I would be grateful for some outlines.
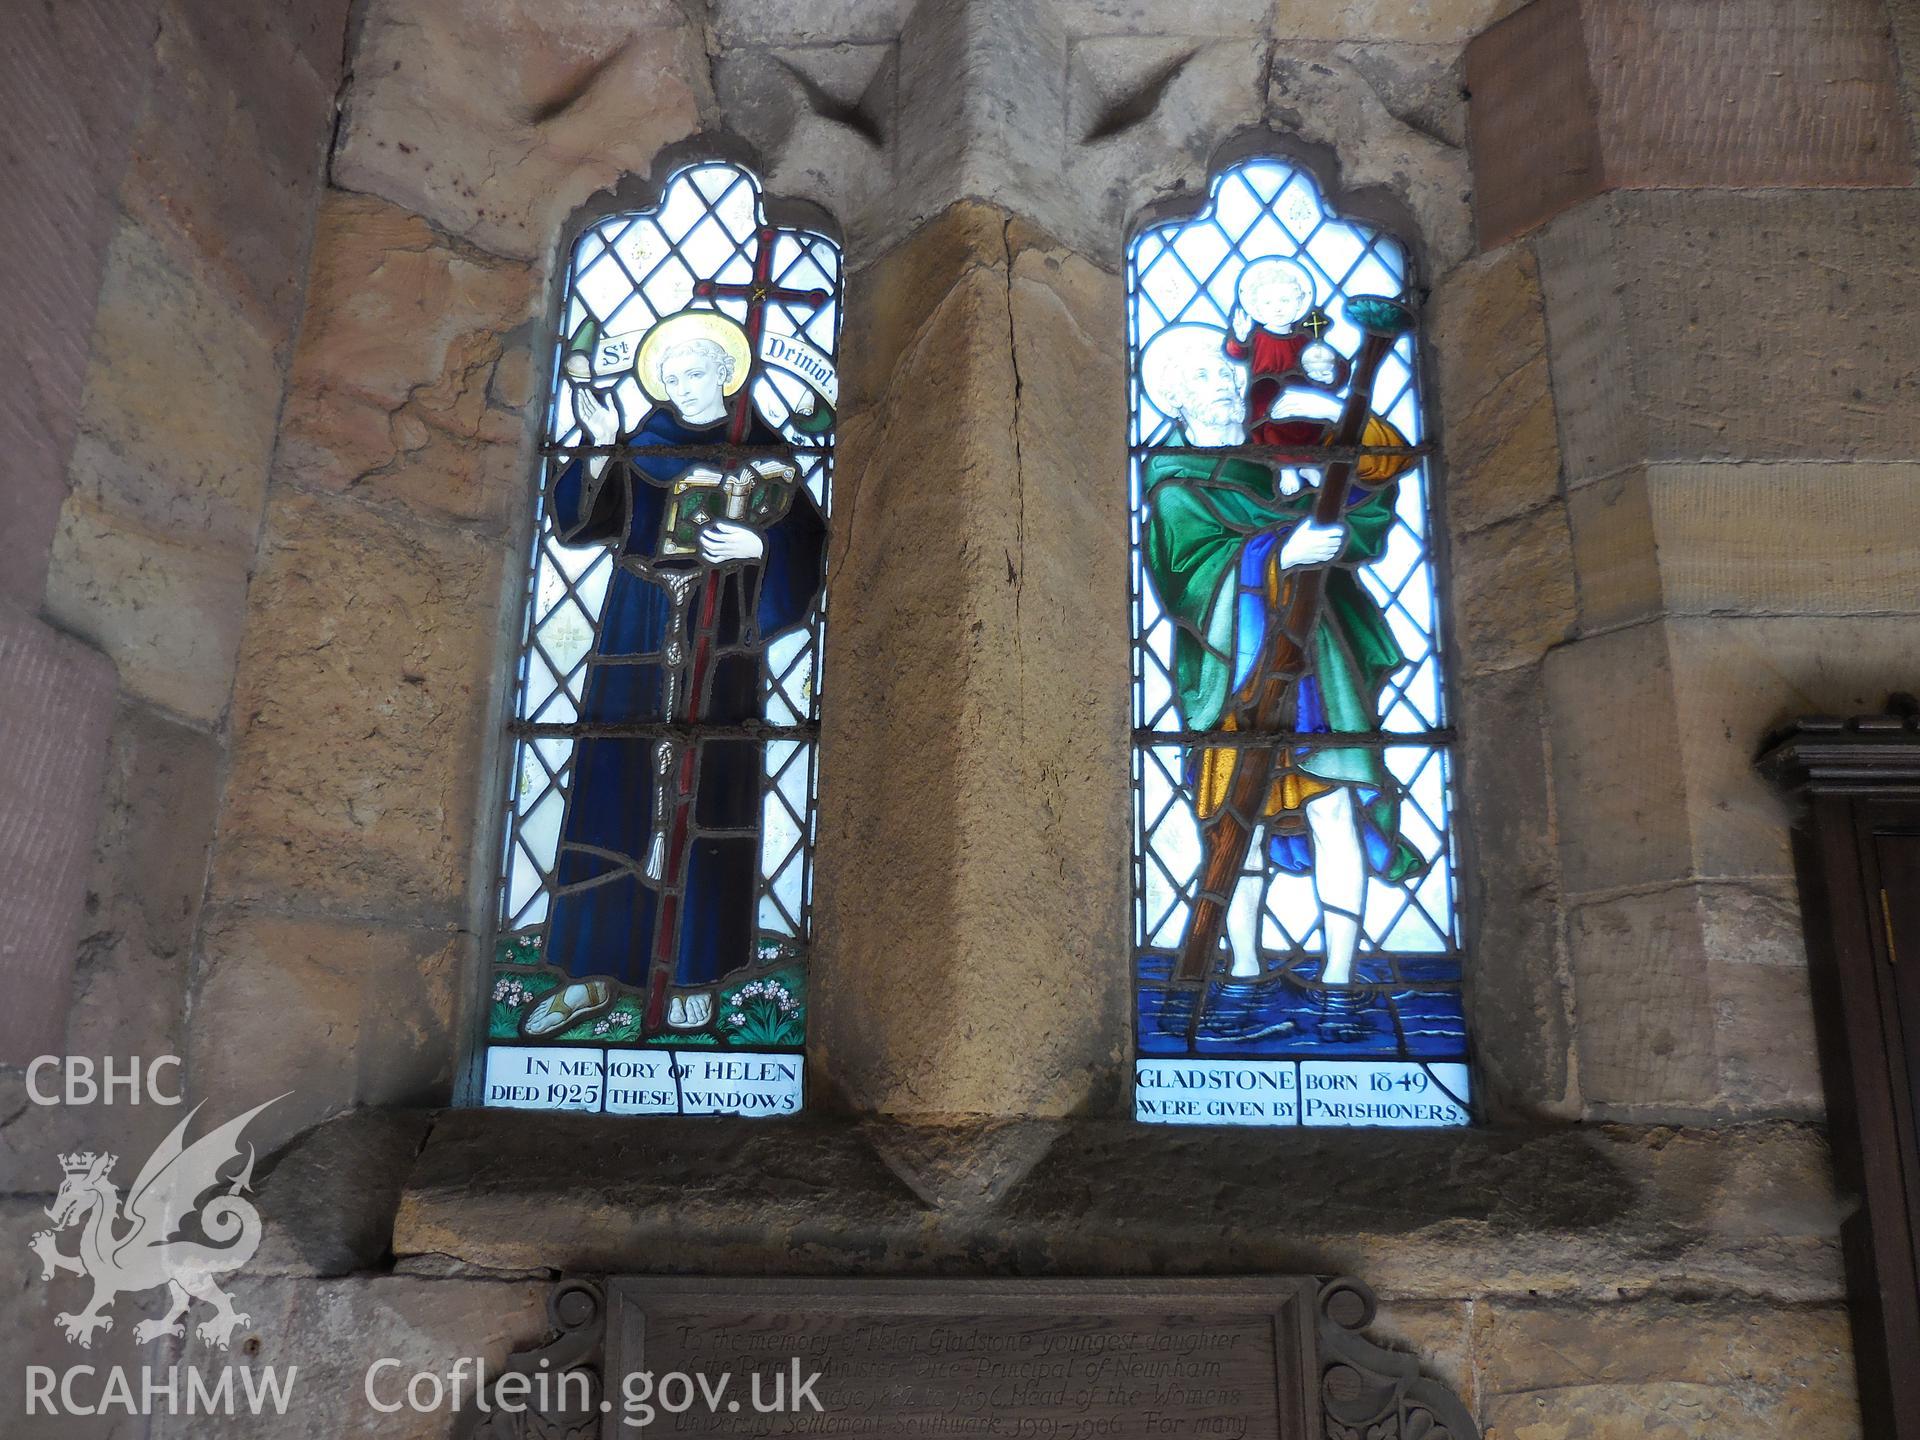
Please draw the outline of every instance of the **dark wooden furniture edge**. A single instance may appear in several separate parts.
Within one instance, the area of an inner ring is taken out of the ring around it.
[[[1883,982],[1895,963],[1892,913],[1882,888],[1876,842],[1880,836],[1920,833],[1920,710],[1909,697],[1895,696],[1887,713],[1853,718],[1809,717],[1775,738],[1757,761],[1760,772],[1784,792],[1793,808],[1793,844],[1837,1180],[1861,1202],[1841,1226],[1865,1434],[1894,1440],[1920,1440],[1920,1144],[1907,1098],[1914,1092],[1908,1066],[1920,1062],[1901,1042],[1888,1008],[1896,1004]]]

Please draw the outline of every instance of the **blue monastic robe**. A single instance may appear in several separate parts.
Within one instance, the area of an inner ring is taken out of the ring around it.
[[[654,820],[654,738],[589,736],[574,741],[572,782],[559,845],[557,883],[545,949],[546,960],[572,978],[606,977],[628,987],[645,985],[652,949],[657,893],[642,872]],[[686,867],[673,984],[705,985],[750,961],[755,931],[762,763],[757,742],[709,740],[700,759]],[[699,718],[722,725],[760,718],[761,653],[767,640],[806,621],[822,581],[826,535],[824,520],[805,488],[797,485],[785,516],[761,531],[767,546],[762,561],[724,566],[708,701]],[[664,655],[672,608],[666,588],[616,562],[585,680],[579,719],[592,723],[666,721]],[[598,496],[590,498],[584,462],[574,461],[553,485],[553,517],[558,537],[566,544],[609,543],[619,559],[653,560],[672,480],[698,464],[725,471],[731,464],[635,452],[628,458],[637,474],[623,483],[617,461],[610,461]],[[692,428],[662,406],[621,443],[634,446],[721,444],[727,440],[726,422]],[[755,415],[743,444],[783,448],[784,440]],[[684,630],[688,657],[700,606],[698,582],[688,604]]]

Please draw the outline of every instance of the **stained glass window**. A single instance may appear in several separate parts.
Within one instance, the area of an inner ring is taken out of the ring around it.
[[[1446,688],[1432,556],[1432,520],[1408,250],[1390,234],[1336,215],[1307,171],[1264,158],[1226,168],[1190,217],[1144,227],[1129,246],[1133,676],[1135,1111],[1141,1121],[1200,1124],[1435,1126],[1467,1123],[1469,1093]]]
[[[769,224],[758,180],[734,164],[701,163],[676,171],[652,209],[606,216],[585,228],[566,257],[511,739],[482,1101],[491,1105],[636,1113],[790,1114],[801,1106],[821,642],[842,272],[840,250],[822,234]]]

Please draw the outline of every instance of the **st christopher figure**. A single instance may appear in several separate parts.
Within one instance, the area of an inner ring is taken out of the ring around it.
[[[1320,340],[1327,318],[1312,307],[1312,283],[1298,264],[1270,258],[1244,271],[1228,329],[1188,322],[1163,328],[1142,353],[1141,380],[1149,399],[1175,426],[1144,464],[1143,561],[1160,604],[1174,622],[1173,675],[1182,723],[1188,731],[1217,732],[1225,743],[1195,746],[1185,774],[1201,836],[1200,886],[1178,980],[1245,984],[1268,978],[1259,943],[1265,895],[1276,874],[1311,874],[1325,957],[1317,973],[1287,976],[1310,987],[1325,1026],[1338,1032],[1367,998],[1354,969],[1369,880],[1402,882],[1426,863],[1398,834],[1396,788],[1376,743],[1382,686],[1405,659],[1383,614],[1354,571],[1380,554],[1394,519],[1398,477],[1415,462],[1409,455],[1365,453],[1336,467],[1316,450],[1335,444],[1404,451],[1404,437],[1351,392],[1344,407],[1334,396],[1346,384],[1371,389],[1372,377]],[[1216,1028],[1227,1018],[1203,1019],[1190,990],[1171,993],[1160,1023],[1225,1039],[1259,1038]],[[1389,302],[1360,302],[1382,327],[1400,324],[1405,313]],[[1250,731],[1298,736],[1297,742],[1263,748],[1231,737]],[[1338,468],[1341,493],[1331,514],[1319,488]],[[1372,344],[1374,366],[1390,339],[1384,334]],[[1266,446],[1259,454],[1207,454]]]

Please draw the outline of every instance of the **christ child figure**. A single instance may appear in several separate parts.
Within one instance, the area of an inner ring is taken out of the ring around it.
[[[1302,384],[1323,392],[1336,392],[1346,383],[1350,370],[1349,362],[1320,338],[1331,322],[1316,305],[1316,288],[1310,273],[1296,261],[1275,257],[1252,262],[1244,269],[1238,283],[1230,333],[1225,348],[1229,358],[1248,364],[1248,423],[1255,426],[1272,417],[1274,405],[1289,386]]]

